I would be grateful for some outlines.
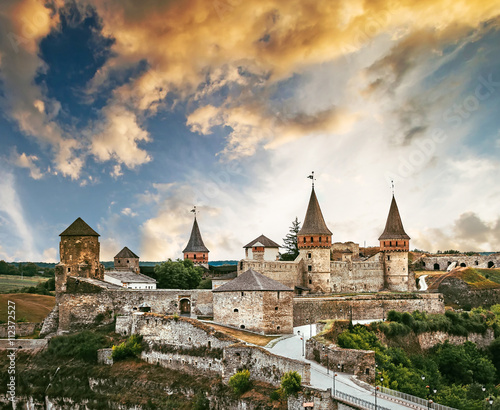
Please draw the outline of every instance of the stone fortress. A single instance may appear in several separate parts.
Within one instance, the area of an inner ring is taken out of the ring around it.
[[[62,233],[60,247],[61,261],[56,267],[56,305],[41,334],[70,331],[121,315],[142,311],[169,315],[176,314],[192,317],[212,318],[219,324],[266,334],[291,334],[294,327],[324,319],[380,319],[391,309],[403,311],[422,310],[432,313],[444,312],[443,296],[437,293],[415,292],[415,281],[408,267],[409,237],[404,230],[396,201],[393,195],[385,228],[380,238],[380,252],[368,258],[360,257],[358,244],[351,243],[332,243],[332,233],[326,224],[313,186],[303,225],[298,235],[299,256],[293,261],[276,261],[280,246],[263,235],[245,246],[245,258],[238,263],[236,277],[221,281],[211,290],[182,290],[156,289],[156,280],[138,273],[139,257],[126,247],[116,255],[114,269],[106,272],[100,261],[99,234],[79,218]],[[195,212],[191,234],[183,256],[203,265],[208,264],[208,251],[203,242]]]

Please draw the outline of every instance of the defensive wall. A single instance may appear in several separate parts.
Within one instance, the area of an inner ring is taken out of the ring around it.
[[[222,374],[223,379],[226,383],[232,375],[243,368],[248,369],[251,374],[251,378],[276,385],[280,384],[281,378],[285,372],[296,371],[301,375],[303,384],[310,384],[310,364],[272,354],[263,348],[242,343],[237,339],[217,330],[206,323],[194,319],[179,317],[164,316],[148,313],[135,313],[129,319],[117,317],[116,332],[123,334],[137,334],[143,336],[143,341],[147,347],[142,354],[142,358],[151,363],[157,363],[162,366],[196,374],[201,371]]]
[[[59,331],[76,330],[83,327],[112,321],[114,316],[131,314],[143,310],[148,310],[152,312],[169,315],[180,314],[183,306],[188,306],[191,315],[211,316],[213,312],[213,302],[211,290],[170,290],[164,289],[156,290],[108,289],[96,282],[100,281],[82,278],[68,277],[66,293],[62,293],[59,298]]]
[[[306,345],[306,358],[309,360],[314,360],[319,363],[335,372],[343,372],[356,375],[359,379],[371,384],[375,378],[375,352],[371,351],[341,348],[335,345],[330,344],[326,345],[312,338],[307,340]]]
[[[33,335],[36,331],[40,330],[42,326],[42,323],[22,322],[15,322],[15,336],[21,337]],[[8,330],[9,326],[6,322],[6,324],[0,324],[0,338],[9,338]]]
[[[500,268],[500,254],[482,255],[477,255],[469,256],[461,254],[444,254],[442,255],[437,255],[422,257],[421,259],[424,264],[422,269],[429,270],[435,270],[446,271],[453,262],[456,262],[456,266],[482,268]]]
[[[425,311],[428,313],[444,313],[444,301],[441,294],[421,293],[378,293],[378,294],[343,296],[303,296],[294,298],[294,326],[301,326],[310,323],[315,323],[321,320],[335,319],[340,320],[384,319],[388,311],[393,310],[404,312],[412,312],[416,310]]]
[[[379,255],[377,255],[368,261],[353,261],[349,260],[343,261],[331,261],[330,264],[332,293],[347,293],[351,292],[355,293],[364,292],[378,292],[384,288],[384,267]]]
[[[238,275],[250,269],[252,269],[293,289],[297,285],[301,285],[303,281],[304,262],[302,259],[298,261],[277,261],[255,260],[250,260],[242,259],[238,265]]]

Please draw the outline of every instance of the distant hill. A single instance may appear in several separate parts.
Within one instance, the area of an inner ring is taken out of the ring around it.
[[[212,266],[233,265],[237,265],[238,261],[236,260],[224,260],[220,261],[210,261],[208,265]],[[36,262],[32,262],[42,268],[54,268],[58,263]],[[163,261],[140,261],[140,266],[143,267],[155,266]],[[113,261],[101,261],[105,268],[109,269],[113,267],[114,263]],[[29,262],[7,262],[8,264],[13,265],[17,267],[25,264]]]

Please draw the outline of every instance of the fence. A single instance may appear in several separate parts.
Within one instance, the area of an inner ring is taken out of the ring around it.
[[[334,397],[341,400],[345,401],[351,404],[356,405],[364,409],[371,410],[390,410],[386,408],[379,405],[375,405],[375,403],[369,402],[353,396],[347,394],[337,390],[335,395]]]
[[[401,392],[397,391],[381,386],[379,386],[380,392],[387,395],[399,398],[408,402],[414,403],[420,406],[425,409],[440,410],[457,410],[457,409],[436,403],[431,403],[426,399],[425,399]]]

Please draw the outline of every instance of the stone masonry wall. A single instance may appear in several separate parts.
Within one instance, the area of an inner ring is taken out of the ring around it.
[[[330,262],[332,292],[336,293],[367,292],[377,292],[383,289],[384,285],[384,275],[383,264],[378,257],[374,260],[366,261],[348,261],[344,262],[338,261],[334,261]]]
[[[374,382],[375,358],[375,352],[362,350],[348,349],[344,349],[334,345],[326,345],[314,339],[309,339],[306,343],[306,359],[310,360],[314,360],[336,372],[344,372],[356,375],[359,379],[369,383]]]
[[[96,319],[99,314],[104,315],[107,321],[111,321],[115,315],[128,315],[139,310],[141,304],[148,305],[153,313],[170,314],[180,313],[180,299],[189,299],[193,315],[212,315],[212,290],[133,290],[129,289],[107,290],[94,286],[99,291],[95,293],[62,293],[59,298],[59,331],[71,330],[95,324]],[[86,291],[90,291],[91,284],[86,284],[82,281],[75,287],[86,286]],[[72,288],[73,278],[68,278],[68,288]]]
[[[307,325],[307,319],[314,323],[320,320],[335,319],[351,319],[355,320],[372,319],[383,319],[389,310],[394,310],[402,312],[412,312],[416,310],[426,311],[428,313],[444,313],[444,302],[441,294],[414,293],[402,294],[383,294],[348,296],[327,296],[329,297],[318,296],[294,297],[294,326]]]
[[[197,320],[182,317],[178,318],[147,313],[137,313],[132,316],[132,334],[142,335],[144,340],[149,344],[153,343],[159,345],[170,345],[186,349],[204,346],[214,349],[220,349],[237,342],[239,340],[219,331],[204,323]]]
[[[313,403],[313,410],[337,410],[338,406],[336,402],[332,399],[331,394],[331,389],[323,390],[308,388],[306,392],[300,392],[296,395],[290,395],[287,400],[287,410],[303,410],[304,408],[303,403]]]
[[[231,376],[241,369],[249,369],[252,379],[263,381],[278,386],[284,373],[291,371],[297,371],[301,376],[302,380],[302,384],[310,385],[310,364],[287,358],[275,355],[262,348],[254,346],[248,346],[242,343],[238,343],[224,348],[224,358],[225,366],[223,374],[223,379],[226,383]]]
[[[30,323],[19,322],[15,324],[15,334],[20,337],[33,335],[36,331],[41,329],[42,323]],[[0,338],[8,338],[8,324],[0,324]]]
[[[440,343],[444,343],[447,339],[451,345],[460,345],[468,341],[475,343],[481,350],[489,346],[494,340],[494,333],[492,329],[487,329],[485,334],[472,333],[467,336],[457,336],[442,332],[428,332],[420,334],[417,337],[419,343],[422,349],[427,350]]]
[[[425,264],[424,269],[429,270],[436,270],[434,264],[440,265],[438,270],[445,271],[451,263],[456,262],[458,267],[459,266],[464,263],[466,267],[487,268],[492,264],[496,268],[500,267],[500,254],[467,256],[465,255],[443,254],[445,255],[438,255],[423,257],[422,260]]]
[[[69,275],[74,275],[80,264],[84,264],[89,265],[90,269],[88,273],[89,277],[100,279],[103,279],[103,270],[99,262],[100,248],[99,240],[97,236],[62,236],[60,243],[60,261],[68,267],[69,271]]]
[[[385,288],[392,291],[412,291],[415,287],[414,280],[413,283],[409,283],[408,266],[408,252],[403,251],[399,252],[384,251],[382,255],[385,266]]]
[[[238,276],[251,268],[256,271],[293,289],[297,285],[302,285],[302,262],[297,263],[294,261],[266,261],[268,260],[261,261],[245,259],[238,264]]]
[[[141,358],[149,363],[158,364],[164,367],[181,371],[196,375],[202,372],[211,372],[215,374],[221,374],[223,371],[222,359],[207,357],[193,356],[174,353],[162,353],[153,350],[148,352],[144,351],[141,354]]]
[[[289,334],[293,333],[293,292],[275,292],[271,291],[261,292],[246,292],[216,292],[213,296],[214,305],[213,309],[214,313],[214,321],[220,323],[261,333],[268,334]]]

